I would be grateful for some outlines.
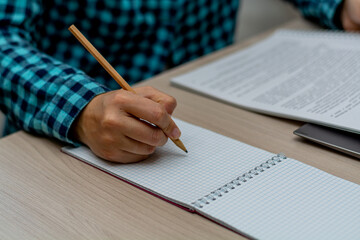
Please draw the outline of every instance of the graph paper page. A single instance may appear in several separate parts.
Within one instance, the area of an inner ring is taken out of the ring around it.
[[[270,169],[263,172],[215,200],[198,209],[203,214],[225,225],[234,230],[254,238],[263,239],[360,239],[360,186],[356,184],[334,176],[293,159],[286,159]]]
[[[69,154],[116,176],[181,205],[191,208],[225,226],[249,236],[262,239],[349,239],[360,238],[360,186],[326,173],[320,170],[291,159],[286,159],[279,162],[262,172],[226,193],[200,208],[193,203],[230,182],[274,156],[273,154],[191,124],[175,119],[183,134],[181,138],[189,150],[188,154],[182,152],[170,141],[163,147],[159,148],[153,156],[142,162],[131,164],[116,164],[97,158],[87,147],[71,148],[67,147],[62,149]]]
[[[185,153],[177,147],[170,141],[163,147],[158,148],[153,156],[146,160],[138,163],[130,164],[119,164],[108,162],[98,158],[87,147],[71,148],[67,147],[62,150],[73,156],[89,163],[110,173],[166,198],[183,205],[189,205],[194,201],[218,187],[265,161],[274,155],[266,151],[251,146],[238,141],[185,122],[175,119],[176,123],[182,131],[181,139],[188,149],[189,153]]]

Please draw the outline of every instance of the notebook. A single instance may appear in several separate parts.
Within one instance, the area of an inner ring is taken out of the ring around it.
[[[243,50],[239,51],[192,71],[174,78],[171,81],[174,85],[201,93],[234,105],[267,114],[309,122],[353,132],[360,133],[360,43],[360,34],[350,33],[322,31],[308,31],[280,30],[268,38]]]
[[[131,184],[190,211],[197,213],[241,234],[251,238],[268,239],[360,239],[360,186],[356,184],[337,177],[288,157],[283,154],[274,154],[177,119],[174,119],[182,131],[182,141],[186,144],[189,154],[180,151],[170,140],[165,146],[158,148],[154,154],[146,160],[138,163],[128,164],[120,164],[108,162],[97,157],[86,147],[65,147],[62,151]]]

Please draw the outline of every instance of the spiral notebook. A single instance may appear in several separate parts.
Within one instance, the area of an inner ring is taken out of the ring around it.
[[[175,77],[171,81],[174,85],[201,93],[233,105],[268,114],[323,125],[360,134],[360,56],[360,34],[339,32],[317,31],[280,30],[262,41],[247,48],[210,63],[185,74]]]
[[[360,186],[356,184],[334,176],[281,154],[274,154],[188,123],[180,120],[174,119],[183,132],[182,139],[189,150],[188,154],[181,152],[170,140],[164,147],[158,148],[154,155],[142,162],[131,164],[118,164],[105,161],[97,157],[86,147],[65,147],[62,151],[110,174],[172,203],[197,213],[241,234],[252,238],[269,239],[360,239]]]

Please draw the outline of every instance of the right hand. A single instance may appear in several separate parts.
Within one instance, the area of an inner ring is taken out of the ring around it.
[[[360,0],[344,0],[341,12],[341,22],[344,29],[344,30],[349,31],[359,31],[360,29]]]
[[[180,131],[170,116],[176,107],[176,100],[172,97],[161,92],[151,87],[141,87],[135,89],[137,94],[123,90],[118,90],[105,93],[97,96],[91,100],[89,104],[85,107],[76,120],[72,128],[73,133],[75,137],[90,148],[96,155],[107,160],[115,162],[127,163],[139,161],[146,158],[155,151],[156,147],[164,145],[169,137],[177,140],[180,136]],[[157,126],[152,125],[142,120],[149,122]]]

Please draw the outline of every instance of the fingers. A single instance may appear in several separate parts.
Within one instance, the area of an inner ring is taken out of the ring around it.
[[[89,146],[95,154],[107,160],[117,162],[128,163],[136,161],[139,161],[144,159],[150,155],[155,151],[156,147],[134,140],[123,135],[114,135],[107,133],[99,137],[98,142],[100,144],[93,146]]]
[[[138,155],[149,155],[155,152],[156,146],[152,146],[126,137],[122,142],[121,146],[119,148],[120,151],[124,151]]]
[[[97,155],[107,160],[116,162],[127,163],[139,161],[144,159],[154,152],[156,147],[164,145],[169,137],[176,139],[180,138],[180,131],[170,116],[176,105],[175,99],[152,88],[137,88],[137,94],[123,90],[112,91],[99,95],[90,101],[76,120],[73,127],[75,132],[74,136],[89,147]]]
[[[177,105],[176,99],[175,98],[156,89],[152,87],[148,86],[144,87],[136,88],[135,90],[137,94],[144,97],[152,100],[155,102],[159,103],[164,106],[167,113],[171,115],[176,107]]]
[[[141,161],[149,157],[149,155],[141,155],[128,152],[123,150],[109,151],[100,151],[98,152],[92,149],[93,152],[98,156],[106,160],[114,162],[123,163],[131,163]]]
[[[142,98],[137,101],[138,104],[134,103],[130,103],[125,106],[125,110],[129,113],[137,117],[148,121],[154,124],[162,130],[167,136],[171,138],[178,139],[181,134],[179,129],[169,115],[163,106],[150,100],[151,99]]]
[[[167,141],[168,137],[166,136],[162,130],[143,121],[139,121],[138,119],[134,119],[133,117],[129,116],[129,117],[122,120],[122,125],[127,127],[122,128],[123,133],[128,137],[137,141],[142,142],[151,146],[164,146]]]
[[[126,94],[122,94],[118,97],[119,105],[123,111],[130,114],[154,124],[158,127],[169,137],[174,139],[178,139],[180,137],[181,133],[179,129],[166,110],[164,106],[149,99],[132,93],[127,92]]]

